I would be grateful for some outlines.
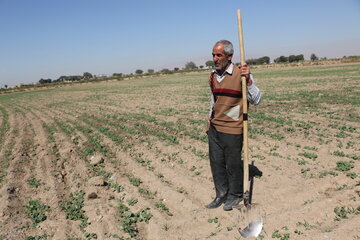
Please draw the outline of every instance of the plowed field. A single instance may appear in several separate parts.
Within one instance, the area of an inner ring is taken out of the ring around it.
[[[0,239],[237,239],[242,239],[237,229],[242,223],[241,213],[237,210],[226,212],[221,207],[212,211],[203,207],[214,198],[214,189],[209,164],[205,129],[209,107],[209,88],[207,84],[207,73],[193,73],[68,86],[59,88],[0,95]],[[360,64],[272,69],[254,69],[253,74],[263,95],[260,105],[250,107],[249,113],[250,123],[250,158],[263,173],[262,178],[255,178],[253,201],[260,204],[265,223],[259,239],[360,239]]]

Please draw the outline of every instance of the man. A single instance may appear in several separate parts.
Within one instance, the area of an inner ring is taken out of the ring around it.
[[[210,164],[216,192],[216,196],[214,200],[204,207],[211,209],[219,207],[223,202],[225,211],[231,210],[234,206],[238,205],[243,198],[243,163],[241,160],[241,155],[243,139],[243,123],[241,76],[245,76],[247,80],[247,94],[248,102],[252,104],[258,104],[261,98],[261,94],[253,79],[249,68],[246,64],[238,67],[232,63],[233,51],[234,53],[232,42],[225,40],[221,40],[216,43],[213,48],[212,54],[215,65],[215,70],[211,73],[209,81],[212,94],[211,95],[210,117],[207,129],[209,145],[209,150]]]

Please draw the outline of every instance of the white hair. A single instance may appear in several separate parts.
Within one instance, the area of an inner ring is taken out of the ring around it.
[[[227,40],[221,40],[217,42],[216,42],[215,46],[216,45],[221,43],[224,47],[224,52],[226,56],[233,55],[234,51],[233,46],[231,42]]]

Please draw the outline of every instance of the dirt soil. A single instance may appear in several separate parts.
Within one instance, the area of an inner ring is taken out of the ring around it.
[[[207,74],[202,73],[108,82],[6,95],[0,99],[0,184],[0,239],[195,239],[242,239],[238,231],[247,221],[246,216],[237,210],[225,212],[221,207],[211,210],[203,207],[215,197],[207,150],[207,137],[204,131],[209,105],[209,90],[207,84]],[[264,227],[259,239],[360,239],[360,116],[359,97],[360,65],[341,65],[328,67],[308,67],[296,68],[299,72],[276,70],[258,70],[253,73],[263,94],[261,105],[250,107],[250,158],[263,173],[263,177],[254,179],[253,201],[259,204],[260,213],[264,219]],[[46,218],[41,218],[39,208],[28,208],[32,199],[47,206],[44,212]],[[338,70],[339,78],[333,76]]]

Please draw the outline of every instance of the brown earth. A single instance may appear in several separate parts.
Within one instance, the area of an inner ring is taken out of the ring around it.
[[[206,83],[207,74],[201,73],[91,84],[7,95],[0,100],[0,131],[1,135],[0,148],[1,183],[0,196],[0,239],[24,239],[31,236],[41,239],[96,239],[127,239],[132,231],[137,239],[242,239],[237,229],[244,226],[244,215],[237,210],[226,212],[221,208],[210,210],[203,207],[214,198],[214,191],[207,153],[207,142],[204,130],[209,105],[208,87]],[[306,67],[298,68],[315,76],[289,72],[284,77],[280,69],[253,71],[264,97],[260,105],[250,108],[250,158],[263,173],[262,178],[255,178],[253,200],[259,204],[261,214],[264,218],[264,228],[259,239],[360,239],[360,173],[359,160],[360,120],[359,95],[360,65],[337,65],[326,68]],[[45,219],[34,225],[25,210],[29,200],[38,200],[48,206]],[[79,193],[83,198],[78,214],[83,220],[71,220],[64,209],[71,194]],[[136,218],[133,231],[124,230],[124,220],[133,219],[141,211],[153,215],[148,223]],[[336,68],[341,72],[341,82],[334,74],[316,75],[321,70],[330,71]],[[336,170],[337,164],[340,160],[354,167],[345,171]],[[36,180],[39,184],[35,187],[30,179]],[[343,212],[336,211],[342,207]]]

